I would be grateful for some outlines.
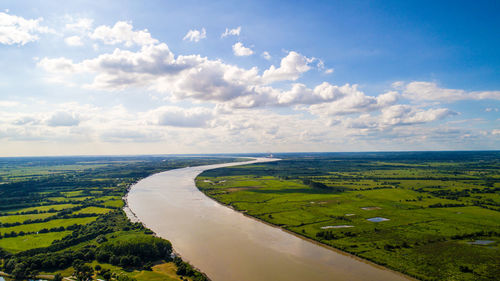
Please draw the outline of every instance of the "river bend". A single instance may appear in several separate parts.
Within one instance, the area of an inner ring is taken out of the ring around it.
[[[254,161],[200,166],[170,170],[149,176],[132,186],[127,196],[128,205],[130,209],[141,222],[159,236],[171,241],[175,250],[186,260],[206,274],[214,281],[219,281],[312,280],[373,280],[409,280],[407,277],[340,252],[326,248],[244,215],[209,198],[197,189],[194,180],[203,170],[244,164],[271,161],[274,159],[260,158]]]

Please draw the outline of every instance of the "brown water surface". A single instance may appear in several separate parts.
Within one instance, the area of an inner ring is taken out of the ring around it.
[[[230,163],[177,169],[155,174],[140,181],[132,187],[127,197],[129,207],[139,220],[159,236],[171,241],[175,250],[186,260],[209,276],[213,281],[300,280],[385,280],[409,280],[407,277],[334,250],[328,249],[274,227],[258,221],[220,204],[209,198],[197,189],[194,182],[195,177],[205,170],[228,166],[239,165],[247,163]],[[272,161],[272,159],[261,158],[249,163]]]

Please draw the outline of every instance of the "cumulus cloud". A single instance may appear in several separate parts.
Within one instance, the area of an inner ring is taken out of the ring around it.
[[[224,143],[229,139],[234,142],[241,138],[248,143],[287,143],[287,138],[310,142],[340,137],[370,136],[382,131],[395,134],[396,128],[418,126],[444,119],[457,113],[445,108],[435,108],[431,106],[397,104],[406,98],[417,101],[409,96],[423,89],[426,83],[428,91],[444,90],[429,82],[419,85],[401,82],[393,84],[395,90],[376,95],[368,95],[355,84],[334,85],[328,82],[310,85],[297,80],[314,67],[327,72],[321,60],[290,51],[282,58],[279,65],[273,65],[263,71],[255,67],[247,69],[197,55],[174,55],[165,43],[154,42],[150,43],[129,43],[140,45],[139,50],[119,49],[77,62],[67,58],[42,58],[38,63],[39,67],[54,75],[65,75],[67,81],[80,75],[91,81],[83,87],[114,91],[127,89],[131,87],[156,92],[172,101],[182,100],[192,103],[192,108],[165,106],[146,112],[133,114],[122,109],[116,109],[116,113],[77,115],[70,114],[83,111],[58,110],[71,115],[63,122],[52,122],[53,126],[48,126],[50,117],[63,121],[63,117],[46,116],[40,120],[52,130],[95,128],[94,137],[103,141],[139,141],[168,139],[182,131],[190,130],[213,140],[212,144],[219,142]],[[273,113],[271,107],[289,107],[292,113],[289,117]],[[456,90],[461,98],[482,97],[486,95]],[[115,39],[116,43],[135,42],[132,35],[127,39]],[[215,110],[202,107],[199,104],[215,106]],[[77,124],[72,126],[55,126],[55,124]],[[28,122],[26,126],[43,126]],[[132,33],[136,32],[131,26],[126,29]],[[276,124],[287,124],[287,126],[276,126]],[[404,136],[410,138],[412,132]],[[293,82],[276,84],[285,81]]]
[[[241,31],[241,26],[236,27],[238,28],[230,29],[226,28],[224,33],[221,34],[221,38],[223,38],[231,35],[232,36],[239,36]]]
[[[79,36],[69,36],[71,37],[66,37],[64,40],[67,45],[70,46],[81,46],[84,44]]]
[[[292,51],[288,53],[288,55],[281,60],[280,67],[276,67],[273,65],[268,69],[264,71],[263,75],[263,79],[268,83],[277,81],[292,80],[292,81],[296,80],[300,77],[302,73],[309,71],[311,68],[309,64],[314,61],[314,59],[306,57],[296,52]]]
[[[184,36],[183,40],[188,40],[192,42],[198,42],[202,39],[205,39],[206,37],[206,32],[205,28],[202,28],[200,32],[200,30],[193,29],[195,30],[189,30],[187,34]]]
[[[356,85],[335,86],[325,82],[310,89],[305,84],[297,83],[293,84],[290,90],[280,90],[266,85],[276,81],[295,80],[311,68],[309,64],[315,61],[296,52],[290,52],[282,59],[279,67],[272,66],[260,75],[257,68],[245,69],[216,60],[211,60],[195,55],[175,57],[166,44],[160,44],[143,46],[139,51],[132,51],[116,49],[111,53],[101,55],[93,59],[88,59],[78,63],[74,63],[70,60],[65,58],[44,58],[38,62],[38,66],[52,73],[95,73],[95,79],[87,87],[100,89],[119,90],[129,87],[144,87],[158,91],[172,94],[176,99],[192,99],[202,101],[213,101],[225,104],[221,107],[232,108],[251,108],[265,106],[312,105],[308,110],[312,113],[318,115],[338,115],[371,111],[392,104],[397,100],[398,94],[394,92],[388,93],[375,98],[366,95],[357,89]]]
[[[426,109],[421,109],[406,105],[395,105],[381,109],[381,114],[371,114],[365,113],[355,117],[351,117],[344,119],[341,121],[345,127],[355,129],[380,131],[400,126],[405,126],[423,124],[443,119],[449,116],[456,115],[456,113],[446,108]]]
[[[351,85],[347,84],[341,87],[335,86],[332,87],[339,93],[340,98],[329,103],[315,104],[311,105],[308,109],[312,114],[323,116],[327,116],[344,115],[356,113],[364,113],[373,111],[392,105],[398,100],[399,94],[396,92],[387,92],[376,97],[367,95],[358,89],[358,85]]]
[[[38,34],[52,32],[49,28],[39,24],[44,18],[32,19],[26,19],[22,17],[7,14],[7,13],[0,12],[0,43],[3,44],[10,45],[17,44],[24,45],[30,42],[37,41],[39,38]]]
[[[253,54],[254,53],[251,49],[244,46],[241,42],[236,42],[232,47],[234,55],[239,56],[249,56]]]
[[[51,116],[47,119],[46,124],[49,126],[55,126],[53,127],[60,126],[77,126],[80,122],[80,121],[77,115],[73,113],[62,111],[58,111],[60,112],[56,112]]]
[[[271,55],[268,53],[270,52],[264,51],[261,55],[264,59],[269,60],[271,59]]]
[[[127,48],[135,44],[141,46],[150,45],[158,43],[158,40],[154,39],[148,31],[147,29],[136,31],[133,30],[133,27],[130,23],[122,21],[118,21],[113,27],[102,25],[96,28],[89,36],[91,39],[98,40],[102,40],[105,44],[110,45],[114,45],[124,43]]]
[[[448,116],[454,115],[458,114],[446,108],[441,108],[424,110],[412,108],[411,106],[405,105],[395,105],[382,109],[381,120],[380,122],[385,125],[410,125],[431,122],[436,120],[440,120]]]
[[[403,96],[409,99],[419,101],[447,101],[470,100],[478,100],[489,99],[500,100],[500,91],[472,91],[468,92],[460,89],[452,89],[440,88],[435,82],[429,82],[415,81],[407,84],[400,82],[398,82],[392,85],[403,89]]]
[[[72,63],[74,62],[70,59],[64,58],[65,57],[62,57],[58,58],[54,58],[50,59],[46,58],[41,59],[37,64],[37,66],[42,68],[47,71],[53,73],[66,73],[66,74],[78,72],[80,68],[79,65]]]
[[[39,122],[40,121],[31,116],[23,116],[17,119],[12,122],[13,125],[25,125],[38,124]]]

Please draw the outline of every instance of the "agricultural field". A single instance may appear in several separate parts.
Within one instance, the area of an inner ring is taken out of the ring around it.
[[[302,155],[286,154],[280,156],[281,161],[215,169],[203,172],[195,181],[199,189],[212,198],[239,211],[297,234],[366,259],[422,280],[497,280],[500,270],[500,152],[410,152],[406,153],[350,153]]]
[[[234,158],[186,157],[44,157],[22,158],[0,158],[0,270],[19,280],[38,277],[52,280],[56,275],[77,277],[88,276],[105,280],[206,280],[205,276],[180,259],[172,254],[172,246],[169,241],[155,237],[151,231],[140,224],[130,222],[123,211],[124,202],[122,198],[126,193],[131,184],[153,173],[181,167],[229,162],[239,160]]]

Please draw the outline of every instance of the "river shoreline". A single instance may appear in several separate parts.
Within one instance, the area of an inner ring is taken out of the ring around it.
[[[223,206],[231,209],[249,218],[274,228],[280,229],[280,230],[297,237],[301,239],[312,243],[337,253],[354,259],[359,261],[384,270],[390,271],[401,276],[410,280],[416,281],[420,280],[414,277],[402,272],[393,269],[376,263],[376,262],[356,255],[341,249],[336,248],[330,245],[325,244],[313,239],[304,236],[300,234],[282,227],[263,220],[257,217],[251,215],[243,211],[235,209],[232,205],[226,204],[211,197],[204,193],[196,184],[196,179],[201,173],[194,178],[195,185],[201,193],[202,193],[206,196],[215,202]],[[279,161],[280,159],[276,160]]]
[[[251,161],[202,166],[172,170],[155,174],[132,185],[124,199],[131,213],[146,227],[162,237],[171,241],[177,253],[213,280],[297,280],[416,280],[408,276],[352,254],[321,243],[236,210],[232,206],[224,205],[200,191],[195,184],[195,178],[205,170],[223,167],[271,161],[276,159],[259,159]]]

